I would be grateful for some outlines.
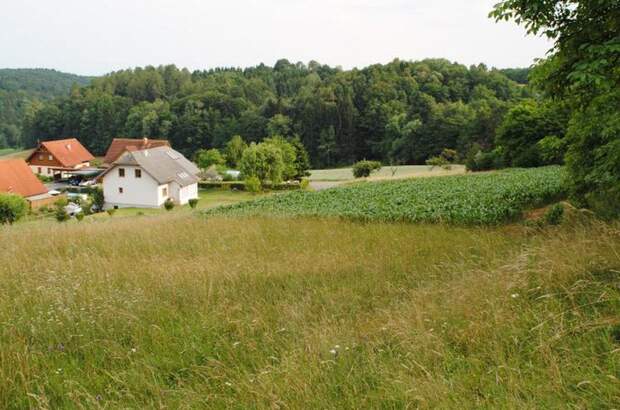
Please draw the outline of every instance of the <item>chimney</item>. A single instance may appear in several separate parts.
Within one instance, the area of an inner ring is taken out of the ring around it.
[[[70,152],[72,148],[71,145],[71,144],[67,144],[66,147]]]

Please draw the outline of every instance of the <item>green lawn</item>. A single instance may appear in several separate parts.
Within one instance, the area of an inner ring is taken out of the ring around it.
[[[405,165],[395,167],[385,166],[371,175],[370,179],[397,179],[421,176],[426,176],[452,174],[459,174],[465,171],[464,166],[460,165],[453,165],[451,170],[446,170],[439,168],[430,169],[431,167],[424,165]],[[325,169],[317,170],[311,170],[310,181],[350,181],[354,179],[351,167],[346,168]]]
[[[13,153],[17,152],[17,150],[12,148],[4,148],[0,149],[0,157],[12,154]]]
[[[236,191],[213,189],[211,190],[199,190],[199,201],[196,209],[203,210],[225,205],[229,205],[258,198],[266,195],[256,195],[243,191]],[[123,208],[115,210],[114,217],[125,216],[152,215],[156,215],[169,212],[163,208]],[[171,212],[179,213],[180,212],[189,212],[192,210],[188,204],[180,207],[176,206]],[[100,213],[91,216],[91,218],[105,218],[110,216],[106,213]]]

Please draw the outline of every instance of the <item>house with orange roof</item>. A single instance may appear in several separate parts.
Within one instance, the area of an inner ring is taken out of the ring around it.
[[[162,147],[170,147],[170,143],[166,140],[159,140],[146,138],[138,139],[114,138],[107,151],[103,162],[105,166],[109,166],[119,159],[122,154],[128,151],[140,151],[153,148]]]
[[[31,169],[35,174],[58,178],[66,177],[66,173],[88,167],[94,156],[75,138],[65,139],[41,142],[33,152],[26,160]]]
[[[22,159],[0,160],[0,192],[19,195],[25,198],[33,209],[55,202],[58,198],[49,194],[48,190],[38,178],[34,175],[26,162]]]

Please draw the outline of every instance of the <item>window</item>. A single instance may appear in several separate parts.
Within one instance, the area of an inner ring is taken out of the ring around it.
[[[141,169],[135,169],[135,178],[141,178]]]
[[[47,174],[49,175],[52,174],[52,171],[49,167],[47,170]]]
[[[49,155],[48,158],[51,162],[53,160],[53,156],[51,155]]]
[[[166,197],[168,196],[168,192],[167,187],[163,187],[162,190],[162,194],[165,198]]]
[[[118,190],[121,195],[124,191],[123,187],[119,187]]]
[[[42,173],[42,168],[40,167],[37,168],[37,173],[40,174]]]
[[[44,158],[44,157],[41,153],[39,156],[39,160],[43,160]]]
[[[120,178],[124,178],[125,176],[125,169],[123,168],[119,168],[118,171],[118,175]]]

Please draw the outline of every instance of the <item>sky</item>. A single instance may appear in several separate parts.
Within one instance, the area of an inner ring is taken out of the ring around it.
[[[192,70],[219,67],[246,67],[264,63],[272,66],[281,57],[293,62],[313,60],[347,69],[400,59],[446,58],[466,65],[482,63],[498,68],[530,66],[536,58],[542,58],[551,45],[545,38],[526,36],[525,30],[511,22],[496,23],[487,16],[497,0],[162,0],[5,0],[0,15],[0,68],[50,68],[83,75],[100,75],[111,71],[138,66],[172,64]]]

